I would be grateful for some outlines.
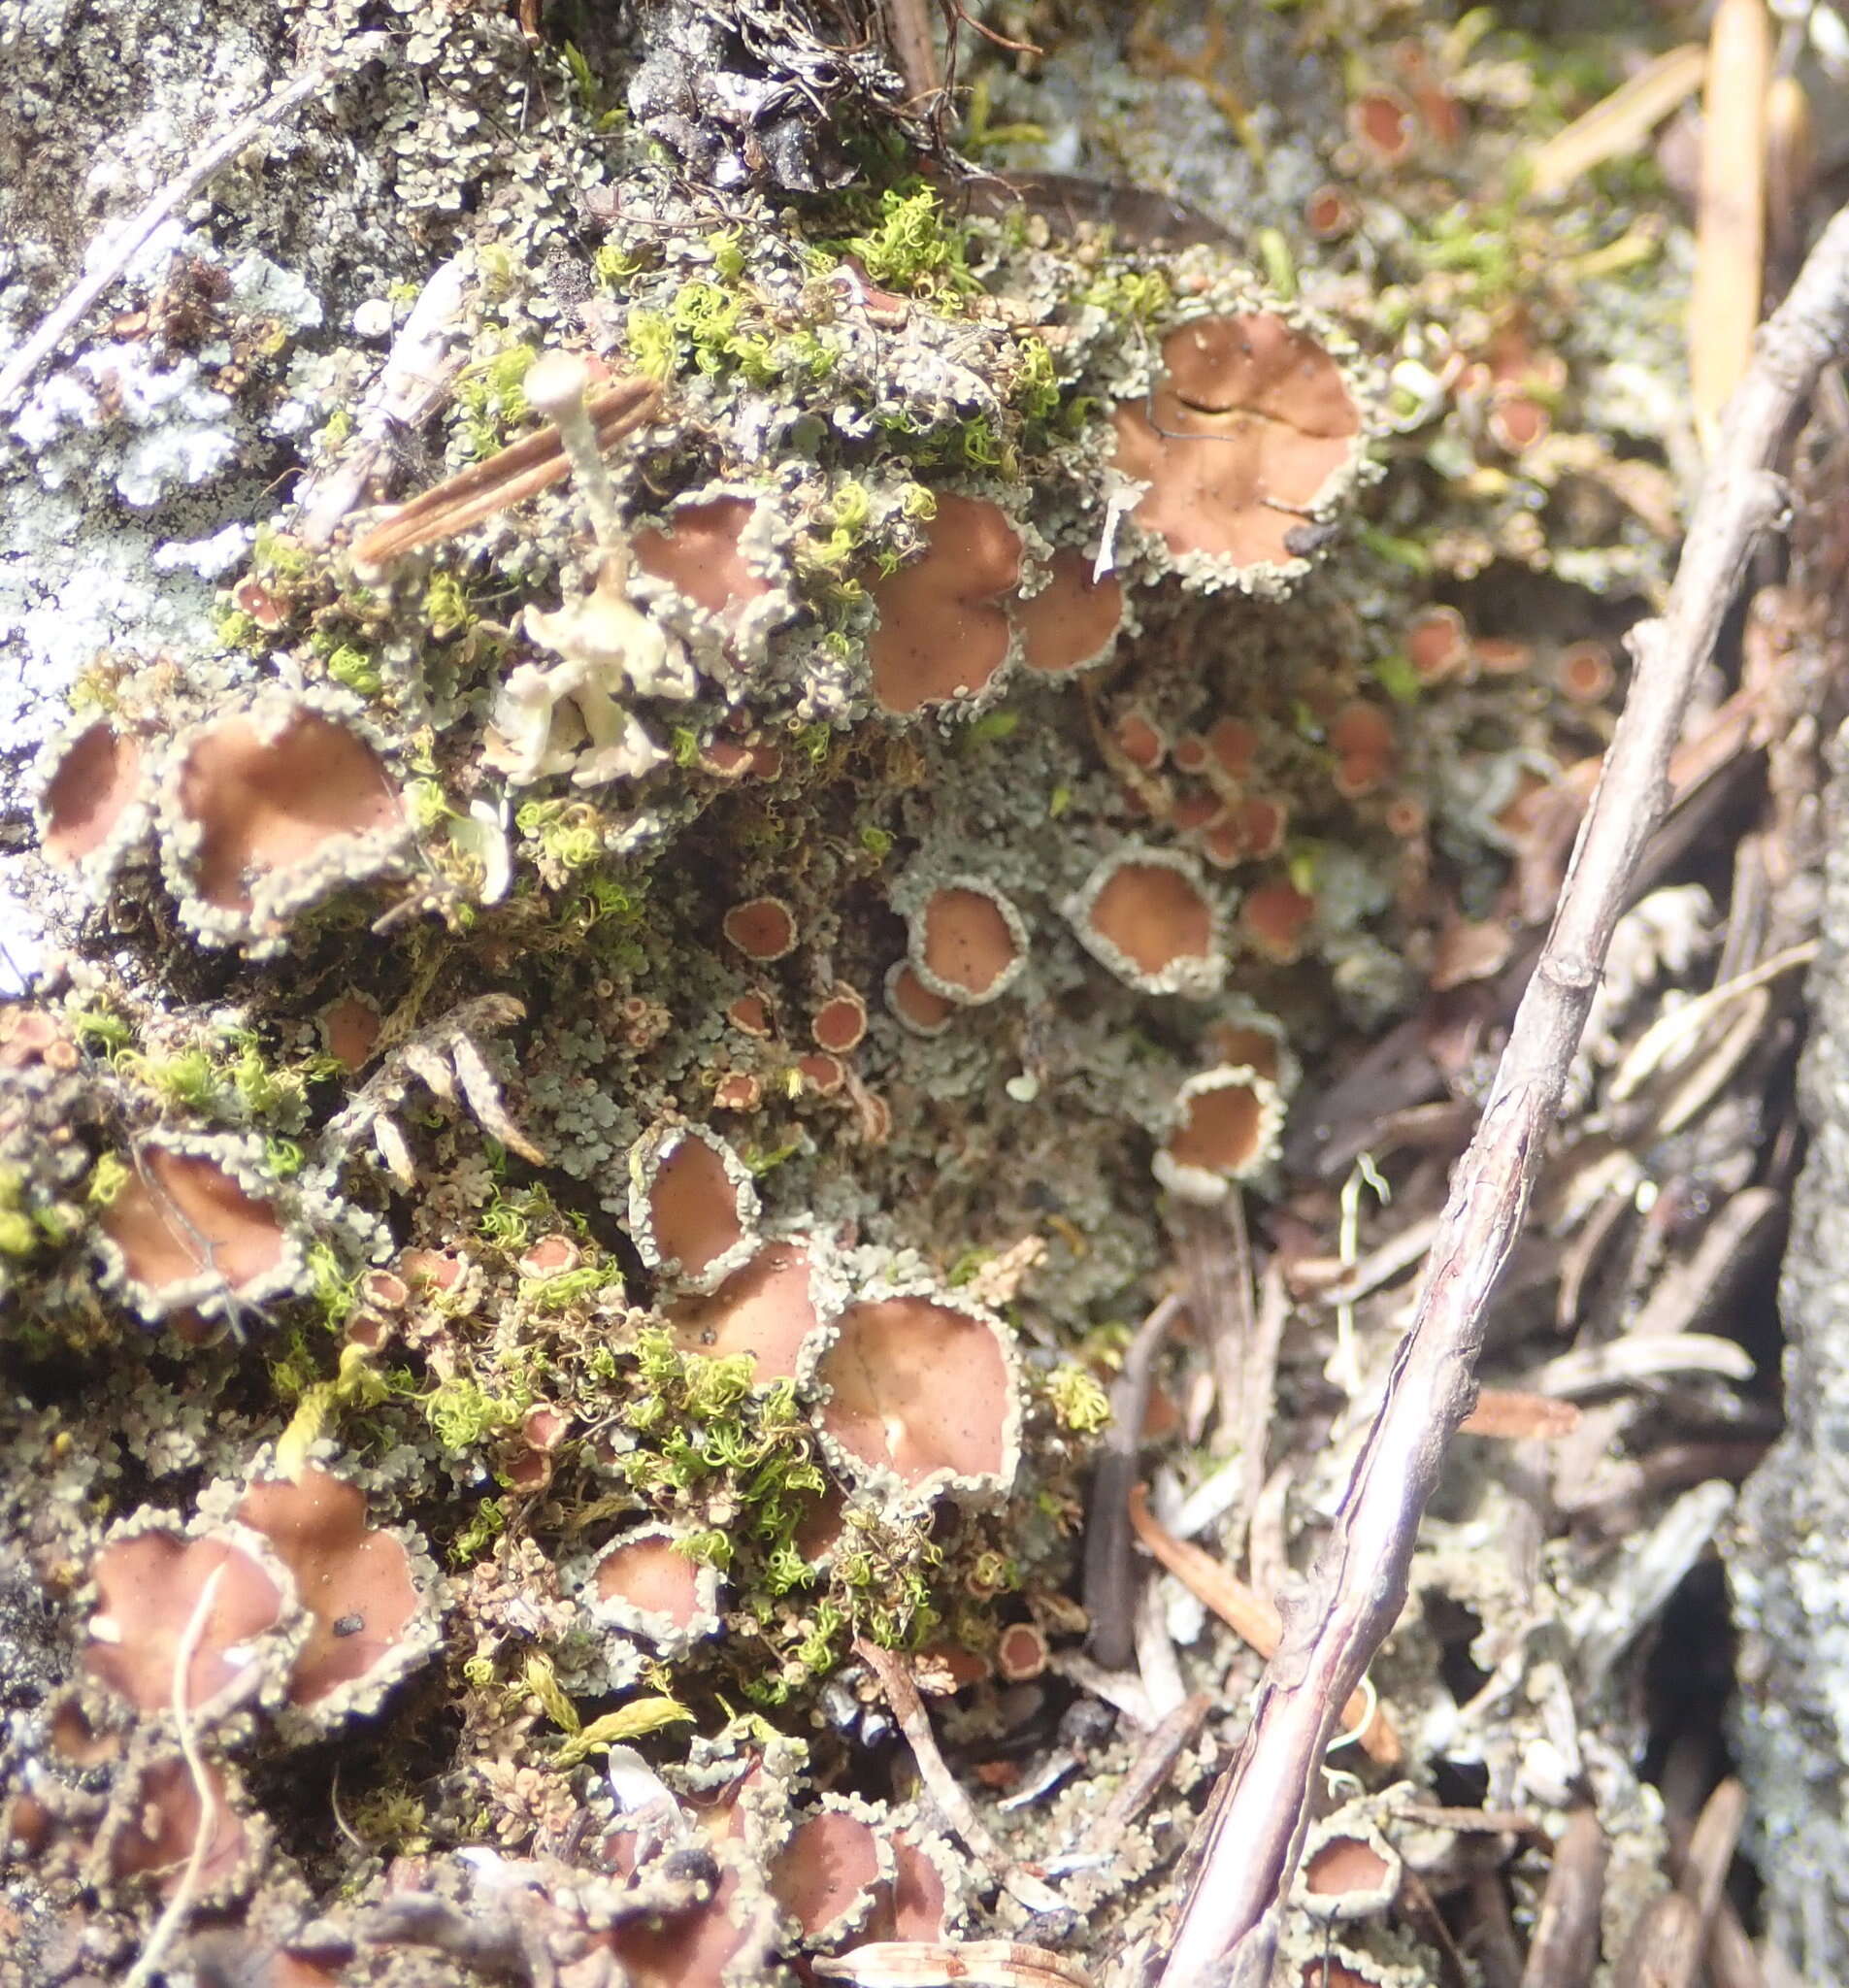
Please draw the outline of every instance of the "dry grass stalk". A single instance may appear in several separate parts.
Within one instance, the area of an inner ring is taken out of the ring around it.
[[[1661,53],[1602,100],[1537,149],[1530,162],[1530,191],[1541,198],[1557,197],[1587,172],[1608,161],[1633,155],[1642,148],[1657,125],[1700,89],[1708,68],[1708,50],[1700,44],[1686,44]]]
[[[1135,1531],[1153,1555],[1244,1641],[1266,1659],[1273,1657],[1283,1639],[1283,1623],[1275,1607],[1203,1549],[1173,1537],[1150,1514],[1141,1485],[1131,1492],[1128,1507]],[[1347,1732],[1376,1763],[1392,1767],[1403,1757],[1400,1742],[1383,1707],[1364,1690],[1358,1689],[1349,1698],[1342,1715]]]
[[[1706,438],[1749,363],[1760,315],[1764,282],[1767,94],[1771,80],[1772,42],[1764,0],[1720,0],[1711,29],[1697,227],[1697,254],[1688,315],[1691,386],[1698,420]]]
[[[225,1559],[213,1569],[202,1585],[196,1604],[175,1647],[172,1706],[177,1740],[199,1804],[199,1816],[189,1856],[174,1891],[129,1973],[124,1977],[122,1988],[140,1988],[153,1977],[197,1897],[204,1868],[218,1823],[218,1810],[205,1763],[200,1753],[186,1695],[191,1666],[207,1629],[229,1560]]]

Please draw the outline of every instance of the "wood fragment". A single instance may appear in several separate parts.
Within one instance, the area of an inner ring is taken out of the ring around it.
[[[432,414],[460,367],[461,355],[452,348],[472,279],[468,255],[459,253],[441,264],[428,280],[393,339],[378,379],[364,396],[354,417],[354,431],[336,460],[301,481],[294,492],[298,535],[311,548],[325,548],[346,516],[359,504],[394,432],[414,433]]]
[[[1737,1342],[1703,1334],[1684,1333],[1645,1339],[1631,1337],[1559,1356],[1530,1377],[1535,1392],[1565,1400],[1674,1375],[1707,1374],[1741,1382],[1751,1377],[1755,1370],[1752,1358]]]
[[[942,1758],[920,1696],[901,1657],[858,1638],[853,1648],[879,1683],[901,1731],[909,1744],[925,1786],[950,1828],[1003,1888],[1033,1913],[1065,1914],[1066,1905],[1051,1888],[1008,1858],[981,1820],[961,1784]]]
[[[1642,1458],[1607,1461],[1596,1476],[1576,1484],[1564,1478],[1555,1486],[1555,1499],[1561,1512],[1580,1526],[1614,1537],[1633,1533],[1665,1495],[1712,1478],[1740,1484],[1765,1459],[1770,1445],[1770,1438],[1748,1440],[1702,1441],[1660,1445]]]
[[[1529,163],[1529,189],[1540,199],[1557,197],[1587,172],[1611,160],[1631,156],[1646,144],[1653,129],[1700,88],[1708,68],[1708,51],[1701,44],[1686,44],[1664,52],[1535,150]]]
[[[1253,1330],[1247,1342],[1238,1416],[1238,1442],[1243,1471],[1238,1504],[1234,1508],[1233,1539],[1244,1549],[1249,1568],[1249,1535],[1267,1481],[1268,1434],[1275,1422],[1277,1365],[1289,1313],[1282,1264],[1276,1258],[1269,1265],[1262,1283]]]
[[[933,37],[927,0],[879,0],[878,11],[885,36],[907,90],[907,108],[917,114],[929,114],[941,93],[944,78]]]
[[[1697,1908],[1683,1894],[1672,1892],[1655,1900],[1637,1922],[1612,1974],[1613,1988],[1692,1988],[1700,1963],[1700,1930]]]
[[[1169,1218],[1188,1313],[1197,1335],[1205,1343],[1215,1384],[1218,1441],[1223,1445],[1238,1435],[1245,1386],[1247,1354],[1255,1333],[1252,1265],[1241,1189],[1235,1183],[1222,1203],[1209,1208],[1177,1205]]]
[[[1632,1047],[1608,1083],[1607,1098],[1617,1104],[1632,1096],[1715,1015],[1741,997],[1815,961],[1819,950],[1816,940],[1808,940],[1783,949],[1746,973],[1713,986],[1677,1007],[1666,1010]]]
[[[1746,1812],[1746,1791],[1738,1778],[1731,1776],[1718,1783],[1702,1806],[1683,1856],[1679,1887],[1697,1907],[1704,1945],[1722,1901]]]
[[[1610,940],[1665,811],[1670,757],[1696,679],[1707,665],[1754,547],[1784,515],[1786,486],[1768,469],[1799,406],[1849,331],[1849,209],[1826,228],[1785,301],[1761,332],[1751,366],[1733,396],[1699,497],[1664,616],[1632,629],[1633,678],[1551,930],[1509,1034],[1475,1139],[1460,1163],[1417,1308],[1285,1650],[1269,1666],[1243,1744],[1202,1819],[1202,1850],[1163,1973],[1165,1988],[1243,1987],[1269,1979],[1275,1956],[1279,1918],[1320,1784],[1319,1764],[1346,1705],[1403,1605],[1421,1516],[1439,1480],[1450,1437],[1468,1409],[1492,1295],[1520,1235]]]
[[[1152,1731],[1161,1723],[1136,1672],[1109,1670],[1078,1650],[1055,1651],[1049,1662],[1049,1670],[1115,1708],[1133,1726],[1144,1732]]]
[[[1167,1621],[1167,1609],[1158,1583],[1144,1581],[1138,1596],[1135,1612],[1135,1647],[1138,1670],[1147,1699],[1158,1720],[1166,1718],[1186,1700],[1187,1688]]]
[[[1739,1782],[1729,1778],[1714,1787],[1694,1825],[1670,1812],[1670,1868],[1680,1890],[1695,1902],[1706,1928],[1704,1961],[1709,1988],[1765,1988],[1766,1977],[1757,1954],[1724,1888],[1746,1807]]]
[[[1573,1811],[1554,1848],[1553,1859],[1522,1976],[1522,1988],[1581,1988],[1590,1981],[1599,1960],[1602,1903],[1609,1845],[1593,1808],[1586,1806]]]
[[[1766,183],[1769,261],[1776,281],[1777,272],[1794,267],[1801,254],[1807,206],[1816,177],[1817,153],[1807,92],[1797,75],[1784,74],[1774,77],[1766,100]]]
[[[1137,1535],[1159,1561],[1260,1655],[1272,1658],[1282,1640],[1283,1625],[1277,1609],[1205,1550],[1172,1536],[1148,1510],[1145,1490],[1139,1484],[1129,1496],[1129,1513]],[[1391,1767],[1403,1759],[1401,1744],[1383,1706],[1359,1688],[1347,1700],[1342,1718],[1349,1734],[1376,1763]]]
[[[1771,83],[1772,37],[1764,0],[1719,0],[1712,21],[1703,106],[1703,126],[1695,265],[1688,313],[1691,389],[1698,422],[1706,439],[1750,362],[1761,308],[1764,282],[1767,94]]]

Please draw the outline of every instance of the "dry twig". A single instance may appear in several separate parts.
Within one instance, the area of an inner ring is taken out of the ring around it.
[[[1217,1399],[1217,1446],[1223,1447],[1240,1429],[1251,1345],[1255,1333],[1252,1260],[1240,1187],[1234,1185],[1223,1202],[1209,1209],[1178,1204],[1171,1212],[1170,1225],[1189,1314],[1197,1335],[1205,1342]]]
[[[1067,1906],[1056,1892],[1011,1860],[990,1833],[939,1750],[922,1700],[903,1661],[892,1653],[857,1638],[854,1650],[877,1679],[903,1735],[910,1745],[923,1782],[950,1828],[993,1877],[1031,1912],[1068,1916]]]
[[[352,550],[356,569],[380,573],[411,551],[441,542],[566,479],[572,469],[556,426],[551,424],[435,485],[392,512],[358,540]],[[611,381],[586,397],[585,406],[600,448],[607,449],[648,417],[659,400],[657,387],[637,376]]]
[[[1768,469],[1799,404],[1849,329],[1849,209],[1829,225],[1782,306],[1763,330],[1753,363],[1731,403],[1691,523],[1665,616],[1633,630],[1634,679],[1545,947],[1520,1007],[1475,1138],[1460,1164],[1416,1311],[1318,1566],[1308,1604],[1293,1611],[1284,1645],[1269,1668],[1245,1742],[1211,1805],[1202,1859],[1162,1977],[1169,1988],[1205,1981],[1255,1985],[1271,1976],[1280,1902],[1298,1862],[1321,1759],[1345,1704],[1403,1607],[1420,1518],[1438,1480],[1449,1438],[1469,1408],[1490,1297],[1517,1240],[1610,938],[1634,875],[1664,811],[1670,755],[1694,681],[1710,657],[1754,546],[1782,514],[1786,487]]]
[[[1708,66],[1708,50],[1700,44],[1686,44],[1661,53],[1610,94],[1536,149],[1530,163],[1529,190],[1537,198],[1552,198],[1568,190],[1578,178],[1601,163],[1640,151],[1657,126],[1700,87]]]

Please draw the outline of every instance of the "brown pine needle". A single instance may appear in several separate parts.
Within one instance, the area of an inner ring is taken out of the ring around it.
[[[1485,1388],[1479,1391],[1475,1407],[1460,1425],[1460,1433],[1509,1441],[1560,1438],[1571,1432],[1579,1422],[1582,1411],[1572,1403],[1531,1392]]]
[[[1264,1658],[1273,1657],[1282,1640],[1283,1624],[1275,1607],[1202,1548],[1173,1537],[1150,1514],[1143,1486],[1133,1487],[1128,1500],[1131,1521],[1139,1537],[1158,1561]],[[1383,1707],[1366,1690],[1356,1689],[1344,1706],[1343,1722],[1347,1732],[1377,1764],[1393,1767],[1403,1757],[1401,1744]]]
[[[556,427],[549,425],[435,486],[394,512],[359,540],[353,549],[354,564],[361,569],[381,570],[413,550],[440,542],[564,480],[570,471]],[[606,448],[644,420],[657,403],[657,389],[646,380],[628,377],[587,396],[585,404],[601,446]]]

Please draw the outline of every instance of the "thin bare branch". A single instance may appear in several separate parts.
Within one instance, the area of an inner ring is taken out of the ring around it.
[[[1517,1013],[1474,1141],[1459,1166],[1416,1311],[1310,1586],[1265,1678],[1244,1745],[1215,1796],[1205,1848],[1162,1977],[1167,1985],[1268,1980],[1275,1949],[1276,1912],[1301,1852],[1321,1759],[1343,1706],[1403,1605],[1420,1518],[1439,1477],[1449,1438],[1469,1408],[1489,1301],[1519,1233],[1612,933],[1634,876],[1666,807],[1669,760],[1696,678],[1708,662],[1752,549],[1784,510],[1784,484],[1768,468],[1801,401],[1849,329],[1849,209],[1827,228],[1785,302],[1762,332],[1753,363],[1731,403],[1693,517],[1665,616],[1633,631],[1634,680],[1578,843],[1554,924]]]
[[[903,1660],[892,1652],[857,1639],[853,1648],[878,1681],[901,1731],[911,1747],[923,1782],[950,1828],[1002,1887],[1034,1913],[1065,1914],[1067,1907],[1058,1893],[1011,1860],[992,1836],[940,1752],[921,1697]]]
[[[571,469],[556,426],[549,425],[441,482],[391,513],[357,541],[352,551],[357,569],[380,573],[411,551],[439,543],[566,479]],[[585,404],[599,447],[606,449],[647,418],[658,402],[658,389],[640,377],[624,377],[589,395]]]

